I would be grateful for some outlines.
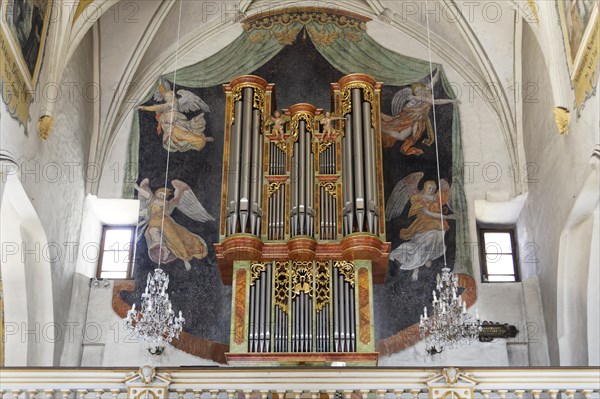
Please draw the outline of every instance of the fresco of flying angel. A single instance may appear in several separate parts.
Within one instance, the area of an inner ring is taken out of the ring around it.
[[[447,220],[454,219],[454,215],[445,215],[442,211],[445,204],[449,209],[451,187],[445,179],[441,179],[441,188],[439,192],[435,181],[425,181],[422,191],[418,189],[419,182],[423,179],[424,173],[418,172],[407,176],[397,183],[386,204],[386,220],[389,221],[401,215],[407,204],[410,200],[410,207],[408,216],[414,219],[408,227],[400,230],[400,238],[405,241],[392,251],[389,258],[399,263],[401,270],[413,270],[412,281],[418,280],[419,268],[424,265],[429,268],[434,260],[444,255],[446,248],[444,244],[444,236],[449,227]]]
[[[148,254],[153,263],[168,264],[176,259],[181,259],[184,263],[186,270],[192,269],[190,262],[193,258],[201,259],[207,256],[207,245],[201,237],[192,233],[174,221],[170,215],[176,207],[188,217],[199,222],[213,221],[214,219],[201,204],[189,186],[180,180],[173,180],[171,183],[175,190],[172,198],[168,199],[173,190],[166,188],[159,188],[153,193],[149,185],[149,181],[146,177],[139,185],[134,185],[141,203],[140,210],[140,223],[138,237],[145,230],[144,234],[148,249]],[[163,209],[165,210],[163,223]],[[163,233],[161,238],[161,229]]]
[[[163,134],[163,147],[170,152],[183,152],[191,150],[195,150],[199,151],[203,149],[207,141],[214,141],[213,137],[205,137],[206,120],[203,115],[207,112],[211,112],[209,106],[198,96],[188,90],[180,89],[175,93],[167,80],[161,78],[159,82],[159,86],[154,95],[154,100],[162,102],[159,104],[137,107],[141,110],[155,112],[158,123],[157,132],[158,135]],[[184,113],[200,111],[202,112],[189,120]]]
[[[427,131],[427,137],[422,141],[427,147],[435,142],[434,129],[429,114],[433,104],[439,105],[457,102],[453,99],[433,99],[431,87],[435,86],[439,79],[439,69],[437,69],[430,83],[428,77],[410,86],[400,90],[393,96],[391,109],[392,116],[381,113],[381,128],[384,147],[390,148],[398,141],[403,141],[400,152],[405,155],[413,155],[417,156],[423,154],[423,150],[416,147],[424,132]]]

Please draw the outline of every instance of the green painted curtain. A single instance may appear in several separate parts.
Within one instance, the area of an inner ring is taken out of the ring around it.
[[[286,44],[291,44],[304,27],[317,49],[329,63],[344,74],[357,73],[367,73],[375,79],[388,85],[403,86],[417,82],[430,75],[430,66],[428,62],[405,56],[387,49],[372,39],[363,29],[341,27],[330,21],[312,20],[308,22],[291,21],[285,24],[274,24],[266,28],[255,28],[250,31],[245,31],[232,43],[216,54],[200,62],[177,71],[176,80],[177,85],[189,87],[207,87],[228,82],[237,76],[250,73],[263,65],[278,53]],[[454,272],[472,274],[472,263],[470,247],[467,204],[463,184],[463,160],[460,121],[458,107],[454,105],[452,132],[453,176],[451,205],[456,215],[456,252]],[[133,177],[124,186],[123,196],[130,199],[133,195],[133,183],[137,177],[137,164],[139,140],[139,119],[135,112],[128,152],[128,172],[126,176]],[[446,94],[453,99],[454,94],[440,65],[433,64],[431,69],[440,68],[441,81]],[[141,103],[148,101],[156,89],[156,84]],[[175,80],[175,73],[164,76],[171,81]]]

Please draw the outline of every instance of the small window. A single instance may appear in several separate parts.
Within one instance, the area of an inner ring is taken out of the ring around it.
[[[104,226],[102,235],[98,268],[97,278],[102,279],[128,279],[131,275],[131,268],[133,253],[133,238],[135,234],[135,226]]]
[[[517,270],[517,255],[515,246],[514,233],[514,229],[484,228],[479,228],[479,243],[481,255],[482,271],[482,282],[512,282],[519,281]]]

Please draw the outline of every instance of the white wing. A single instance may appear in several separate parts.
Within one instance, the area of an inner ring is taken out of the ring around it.
[[[187,90],[182,89],[177,91],[179,97],[178,104],[178,108],[180,112],[188,112],[201,110],[204,112],[210,112],[209,106],[198,96],[191,92]]]
[[[187,184],[177,179],[171,182],[175,189],[174,198],[171,203],[189,217],[197,221],[202,222],[213,221],[214,219],[205,209]]]
[[[398,115],[404,106],[409,100],[412,93],[412,88],[408,87],[400,90],[393,96],[391,108],[392,116]]]
[[[389,221],[401,215],[412,195],[416,194],[418,190],[417,186],[419,181],[424,177],[424,173],[420,172],[416,172],[405,177],[397,183],[386,203],[386,221]]]

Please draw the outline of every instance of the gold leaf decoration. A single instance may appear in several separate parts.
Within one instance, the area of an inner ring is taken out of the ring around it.
[[[297,36],[300,31],[300,27],[295,29],[286,29],[279,32],[277,32],[273,30],[271,31],[273,35],[280,44],[285,45],[292,45],[295,40]]]
[[[312,41],[317,45],[322,46],[329,46],[337,40],[338,36],[338,32],[336,31],[328,32],[324,29],[319,31],[318,29],[307,28],[311,37]]]
[[[317,11],[309,7],[303,10],[292,12],[283,11],[279,14],[275,13],[264,16],[260,15],[251,17],[244,20],[243,27],[245,31],[250,32],[256,29],[271,29],[275,26],[286,26],[296,22],[306,25],[312,22],[316,22],[322,25],[327,24],[334,23],[336,27],[343,29],[351,29],[366,32],[366,22],[371,19],[362,17],[355,15],[349,15],[343,12],[329,12]]]
[[[251,284],[249,285],[254,285],[256,279],[258,279],[263,271],[266,271],[266,264],[264,263],[253,263],[251,267]]]
[[[334,263],[334,267],[338,268],[338,271],[344,276],[344,280],[350,284],[350,286],[354,287],[354,267],[353,263],[346,261],[337,261]]]

